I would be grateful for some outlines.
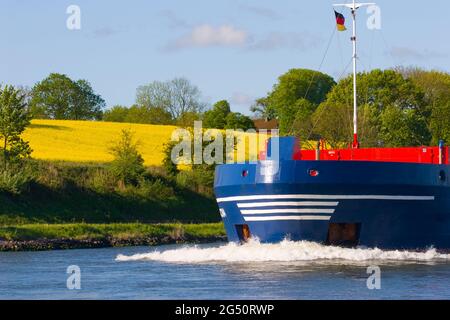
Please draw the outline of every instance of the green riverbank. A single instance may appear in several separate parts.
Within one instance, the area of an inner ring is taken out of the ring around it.
[[[175,223],[150,224],[138,223],[117,223],[105,224],[72,223],[68,224],[28,224],[9,226],[0,226],[0,251],[28,251],[85,248],[91,248],[146,245],[154,245],[178,243],[200,243],[220,241],[226,240],[225,232],[222,223],[187,224]]]
[[[168,175],[163,167],[147,167],[137,184],[124,184],[111,174],[110,167],[106,164],[89,164],[27,160],[24,180],[14,175],[4,175],[0,177],[0,251],[44,250],[78,248],[91,248],[134,245],[153,245],[173,243],[186,243],[211,242],[225,239],[225,234],[212,189],[212,172],[184,171],[174,176]]]

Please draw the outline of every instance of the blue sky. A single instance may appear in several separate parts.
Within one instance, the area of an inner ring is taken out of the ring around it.
[[[0,51],[0,83],[31,86],[53,72],[65,73],[74,79],[87,79],[98,93],[105,99],[109,107],[117,104],[132,105],[137,87],[155,80],[167,80],[177,77],[185,77],[200,88],[205,102],[212,103],[221,99],[230,100],[233,110],[249,114],[248,109],[254,99],[265,95],[272,87],[278,76],[292,68],[318,69],[325,49],[335,27],[332,5],[333,1],[325,0],[312,1],[292,0],[269,1],[265,0],[153,0],[149,1],[133,0],[128,1],[108,0],[27,0],[0,0],[0,34],[3,42]],[[450,0],[436,0],[429,3],[400,0],[377,0],[381,9],[381,30],[368,30],[366,26],[367,12],[360,8],[358,23],[360,56],[360,69],[387,68],[397,65],[412,65],[450,71],[450,18]],[[351,70],[345,68],[351,58],[350,27],[350,15],[347,9],[340,9],[346,18],[347,31],[335,33],[321,70],[336,78]],[[67,30],[67,7],[72,4],[78,5],[81,10],[81,30]]]

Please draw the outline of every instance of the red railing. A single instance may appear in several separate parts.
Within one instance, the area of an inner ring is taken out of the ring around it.
[[[355,149],[322,150],[321,149],[319,159],[322,160],[361,161],[394,162],[414,163],[443,164],[448,164],[449,154],[449,147],[442,147],[442,159],[440,160],[440,147],[409,147],[407,148],[377,148]],[[301,150],[293,153],[293,160],[316,160],[316,150]]]
[[[386,162],[420,163],[429,164],[449,164],[449,147],[443,147],[441,152],[439,147],[409,147],[405,148],[370,148],[352,149],[320,150],[319,155],[319,160],[330,161],[330,160],[349,161],[363,161]],[[296,150],[293,154],[292,159],[295,160],[317,160],[317,150]],[[266,156],[265,150],[259,153],[259,160],[264,160]],[[440,152],[442,154],[440,161]]]

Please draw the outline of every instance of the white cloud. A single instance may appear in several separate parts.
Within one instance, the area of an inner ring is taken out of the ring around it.
[[[166,47],[169,49],[181,49],[191,47],[205,47],[218,46],[233,47],[242,46],[246,44],[248,37],[248,35],[246,31],[239,29],[231,25],[222,25],[216,27],[208,24],[204,24],[193,27],[189,33],[175,40]]]
[[[274,50],[282,48],[297,49],[305,50],[312,47],[316,47],[318,43],[318,38],[313,36],[307,32],[300,33],[292,32],[272,32],[267,34],[263,37],[258,38],[248,46],[248,49],[253,50],[260,50],[265,51]]]
[[[318,37],[314,36],[308,32],[270,32],[265,34],[253,35],[244,30],[228,24],[218,26],[214,26],[210,24],[201,24],[190,28],[186,34],[168,43],[164,49],[167,51],[175,51],[187,48],[225,47],[238,47],[246,50],[255,51],[268,51],[286,48],[300,50],[305,50],[317,46],[320,40]]]

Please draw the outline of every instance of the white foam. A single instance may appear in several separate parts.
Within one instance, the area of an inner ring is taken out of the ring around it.
[[[376,248],[346,248],[327,246],[312,242],[303,241],[297,242],[285,240],[276,244],[262,244],[257,241],[251,241],[243,245],[231,243],[224,245],[212,247],[198,246],[185,246],[177,249],[157,250],[148,253],[136,254],[129,256],[120,254],[116,257],[116,261],[133,261],[146,260],[176,263],[197,263],[220,262],[252,262],[275,261],[281,262],[333,260],[354,261],[383,260],[390,261],[434,261],[432,260],[450,261],[450,254],[439,253],[432,248],[422,252],[393,250],[389,251]]]

